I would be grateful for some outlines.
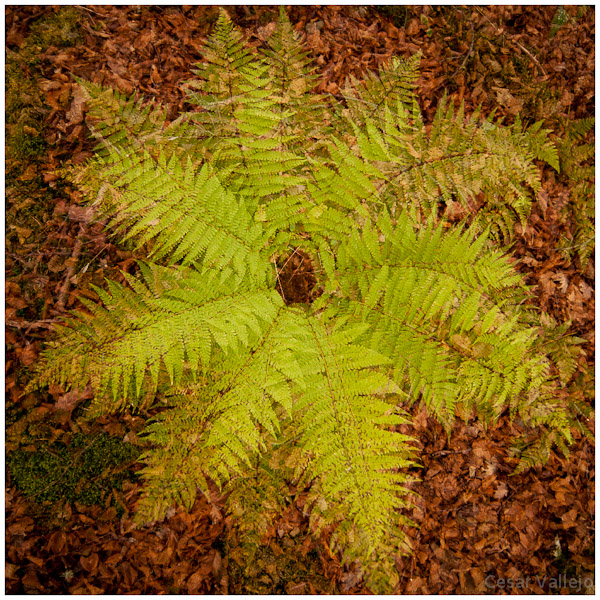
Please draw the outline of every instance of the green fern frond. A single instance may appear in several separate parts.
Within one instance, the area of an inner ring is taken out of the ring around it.
[[[519,407],[510,401],[544,381],[547,367],[544,361],[527,356],[534,338],[533,332],[523,328],[513,314],[520,297],[520,279],[501,255],[485,249],[485,236],[475,240],[472,233],[461,234],[458,230],[443,235],[442,228],[415,230],[405,214],[400,215],[395,226],[385,213],[378,218],[378,228],[386,241],[378,245],[378,231],[366,227],[338,248],[337,261],[339,289],[325,290],[337,298],[342,294],[345,299],[337,302],[356,318],[371,325],[364,338],[371,347],[387,355],[393,361],[393,377],[400,384],[407,386],[413,399],[421,392],[423,400],[448,428],[453,422],[457,401],[467,407],[476,406],[480,415],[496,419],[507,405],[517,412]]]
[[[492,233],[502,233],[510,239],[516,221],[524,223],[530,212],[532,192],[537,193],[540,188],[540,177],[533,159],[541,159],[558,168],[556,149],[539,123],[526,130],[518,123],[509,128],[502,127],[489,119],[481,121],[477,112],[469,118],[464,118],[464,106],[456,110],[443,99],[428,133],[414,105],[399,101],[389,103],[386,99],[381,101],[375,116],[361,116],[358,121],[350,111],[346,114],[345,125],[356,141],[352,150],[354,163],[359,159],[377,168],[381,178],[392,183],[386,188],[388,205],[392,207],[396,204],[414,211],[420,209],[430,216],[436,216],[441,201],[448,202],[457,200],[466,207],[478,194],[483,193],[486,201],[473,223],[481,232],[491,226]]]
[[[96,199],[96,203],[118,232],[123,231],[125,239],[137,239],[138,247],[151,242],[150,256],[157,260],[167,259],[169,263],[179,262],[184,265],[194,264],[219,268],[231,266],[242,276],[246,274],[257,280],[264,280],[269,267],[260,254],[263,242],[263,230],[242,201],[223,187],[213,170],[206,163],[197,171],[189,160],[183,165],[174,154],[170,157],[160,154],[156,160],[147,154],[142,155],[113,150],[102,166],[103,188]]]
[[[280,34],[276,34],[273,41],[274,48],[285,51],[282,56],[271,52],[265,54],[264,60],[247,60],[248,56],[237,49],[241,34],[222,13],[208,58],[209,64],[198,73],[204,80],[203,84],[194,86],[206,95],[194,94],[194,100],[203,107],[204,111],[185,118],[181,124],[197,133],[196,152],[210,159],[227,187],[243,197],[248,206],[259,211],[257,216],[271,235],[280,230],[292,228],[300,219],[299,214],[306,209],[306,197],[301,193],[306,178],[302,171],[307,159],[297,151],[306,141],[307,102],[299,102],[305,95],[305,89],[298,88],[298,81],[306,82],[306,62],[286,20],[280,19]],[[228,85],[218,98],[209,93],[214,87],[213,70],[222,67],[223,61],[227,61],[229,72]],[[299,120],[304,128],[296,124]]]
[[[123,408],[129,404],[136,406],[149,394],[155,393],[160,384],[176,385],[181,382],[185,372],[197,373],[205,370],[216,360],[236,353],[258,335],[274,317],[282,299],[274,291],[240,285],[232,271],[200,273],[178,267],[169,268],[140,264],[144,282],[128,277],[132,289],[108,281],[109,291],[96,290],[104,306],[82,299],[91,313],[77,313],[78,320],[71,320],[66,327],[59,328],[61,343],[51,345],[44,355],[44,369],[36,381],[37,385],[50,383],[69,384],[82,388],[91,383],[95,391],[96,412]]]
[[[521,138],[532,155],[536,159],[547,163],[551,166],[558,172],[560,172],[559,154],[556,146],[549,138],[550,131],[542,128],[543,121],[539,121],[528,128],[523,127],[518,114],[515,123],[511,128],[512,134]]]
[[[579,119],[563,122],[565,132],[558,144],[562,173],[570,181],[570,201],[563,211],[563,217],[566,221],[574,224],[572,239],[563,238],[560,247],[567,258],[571,259],[577,254],[584,269],[595,247],[595,170],[594,166],[595,148],[595,141],[593,135],[594,119]]]
[[[574,335],[568,335],[572,323],[569,321],[559,324],[547,313],[542,312],[540,316],[540,323],[544,332],[544,336],[536,343],[536,347],[545,352],[550,357],[558,372],[559,379],[563,387],[567,384],[577,369],[578,358],[586,353],[579,346],[587,341]]]
[[[381,66],[377,74],[367,73],[363,81],[359,82],[356,78],[350,76],[342,93],[344,99],[347,105],[350,118],[364,126],[369,121],[378,121],[386,110],[386,105],[394,107],[410,105],[415,98],[416,81],[419,75],[418,68],[421,58],[420,52],[407,59],[392,58],[390,62]]]
[[[280,6],[280,13],[276,29],[268,40],[269,48],[264,50],[264,58],[269,65],[270,85],[274,97],[278,102],[280,112],[290,114],[283,122],[282,134],[290,132],[296,149],[302,148],[304,152],[313,150],[314,146],[327,132],[326,124],[328,119],[326,97],[313,93],[308,94],[317,83],[318,78],[309,58],[309,54],[299,40],[299,36],[293,29],[284,9]]]
[[[411,459],[414,454],[409,437],[390,430],[390,428],[407,422],[406,417],[385,400],[385,395],[395,392],[395,386],[383,375],[372,369],[389,362],[383,355],[355,343],[365,327],[345,327],[339,323],[331,329],[320,318],[310,317],[306,319],[305,336],[312,338],[312,353],[304,357],[303,368],[306,373],[306,388],[295,404],[295,411],[299,414],[302,445],[311,458],[308,471],[309,477],[317,477],[326,503],[335,505],[334,512],[340,511],[345,515],[337,535],[346,542],[353,538],[354,544],[345,546],[350,555],[369,556],[387,536],[394,511],[406,504],[401,497],[409,491],[404,487],[411,479],[396,469],[414,464]],[[328,510],[319,511],[326,519]]]
[[[87,104],[86,123],[94,136],[100,143],[97,149],[99,156],[105,156],[110,148],[126,146],[137,151],[144,151],[148,152],[162,146],[165,141],[163,131],[166,125],[167,110],[158,104],[148,103],[142,98],[138,98],[134,95],[128,97],[109,88],[103,88],[93,83],[76,78]]]
[[[221,8],[213,33],[206,42],[203,57],[205,62],[197,64],[194,73],[198,78],[187,83],[188,90],[199,90],[202,94],[192,91],[188,91],[189,101],[200,106],[210,114],[212,118],[219,122],[233,115],[236,104],[236,97],[244,95],[243,83],[246,68],[251,66],[254,61],[254,56],[245,46],[241,32],[234,25],[225,10]]]
[[[139,509],[139,520],[143,522],[162,518],[167,508],[177,502],[190,506],[194,500],[196,486],[203,492],[208,493],[207,477],[223,486],[233,478],[241,476],[253,457],[266,448],[266,438],[276,436],[280,428],[280,418],[292,412],[292,384],[304,386],[302,369],[297,361],[294,337],[294,315],[280,308],[260,335],[244,345],[244,352],[235,354],[229,353],[212,375],[193,380],[178,389],[167,399],[176,406],[164,412],[146,429],[147,439],[158,447],[145,456],[148,466],[142,473],[150,481],[149,490]]]
[[[513,447],[513,453],[519,457],[519,462],[516,468],[511,474],[516,475],[536,466],[546,464],[550,458],[551,454],[552,448],[559,443],[560,437],[556,431],[546,431],[533,441],[520,441]]]

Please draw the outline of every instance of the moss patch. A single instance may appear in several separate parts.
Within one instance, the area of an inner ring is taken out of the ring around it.
[[[30,31],[30,39],[32,44],[43,50],[51,46],[62,47],[72,46],[82,41],[82,35],[79,23],[81,19],[81,15],[79,10],[72,6],[65,6],[60,8],[57,12],[43,17],[35,21],[32,25]]]
[[[253,550],[251,562],[243,559],[244,546],[230,548],[228,554],[229,593],[238,594],[273,594],[310,593],[310,588],[306,582],[311,582],[316,589],[323,590],[331,590],[332,586],[328,579],[322,575],[322,566],[316,551],[311,551],[304,557],[301,551],[300,545],[286,535],[281,542],[281,546],[268,546],[258,547]]]
[[[139,448],[104,433],[89,435],[78,433],[73,435],[69,446],[59,441],[51,444],[41,442],[35,451],[17,450],[7,456],[7,466],[15,487],[29,498],[39,503],[60,501],[77,502],[85,505],[102,504],[106,502],[113,489],[121,490],[123,481],[135,477],[126,466],[136,459],[140,452]]]
[[[6,91],[7,157],[22,160],[30,160],[42,154],[47,149],[43,136],[43,120],[47,110],[42,101],[37,81],[38,76],[37,69],[40,63],[39,55],[52,46],[63,47],[74,45],[82,39],[79,23],[81,17],[78,10],[73,7],[63,7],[55,13],[41,17],[32,24],[29,34],[23,44],[16,50],[7,50],[5,71],[6,79]]]
[[[35,78],[22,58],[20,54],[7,50],[5,70],[6,133],[7,176],[16,170],[18,175],[24,170],[23,163],[33,160],[43,154],[46,148],[46,144],[43,138],[43,120],[47,110],[43,104]]]

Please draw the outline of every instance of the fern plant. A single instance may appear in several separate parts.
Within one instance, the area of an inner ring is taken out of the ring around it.
[[[570,201],[563,211],[563,217],[574,224],[573,239],[562,238],[560,247],[568,259],[573,259],[577,255],[584,270],[595,247],[595,188],[594,175],[595,141],[593,137],[594,118],[568,121],[564,122],[565,134],[559,139],[558,147],[562,173],[570,184]]]
[[[558,6],[555,12],[551,23],[549,35],[549,39],[552,40],[557,33],[567,24],[576,23],[580,18],[586,14],[589,9],[589,6],[580,6],[574,16],[565,10],[563,6]]]
[[[424,125],[414,93],[419,58],[392,61],[380,75],[349,83],[342,103],[312,94],[311,65],[284,12],[266,50],[256,54],[245,47],[241,36],[223,10],[187,93],[194,109],[168,124],[165,109],[80,81],[89,105],[88,123],[99,144],[96,156],[75,178],[118,235],[148,255],[135,276],[125,274],[126,284],[110,282],[68,320],[45,351],[35,385],[93,386],[95,394],[89,416],[120,410],[160,407],[147,427],[143,474],[147,483],[136,515],[140,523],[161,519],[175,502],[190,508],[198,492],[207,492],[210,481],[231,491],[232,507],[248,506],[241,491],[258,482],[279,494],[278,470],[310,489],[310,506],[314,528],[333,527],[332,547],[341,549],[348,560],[359,558],[376,575],[392,554],[410,549],[401,527],[417,457],[411,438],[399,432],[399,426],[410,422],[407,406],[422,401],[449,431],[456,416],[475,413],[490,424],[507,411],[565,448],[571,441],[572,416],[553,399],[548,357],[535,350],[539,334],[525,305],[528,291],[504,254],[489,243],[488,232],[495,224],[493,210],[467,230],[437,221],[441,201],[469,202],[478,193],[504,202],[523,219],[540,179],[533,159],[543,158],[556,166],[556,152],[541,128],[508,127],[443,104],[431,128]],[[299,250],[312,258],[318,290],[312,303],[292,304],[277,291],[278,264]]]

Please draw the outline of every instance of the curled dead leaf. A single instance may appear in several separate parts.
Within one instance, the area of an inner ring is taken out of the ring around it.
[[[38,356],[38,351],[34,344],[29,344],[22,349],[18,354],[21,361],[24,366],[31,366],[36,360]]]
[[[68,218],[76,222],[83,223],[89,223],[93,219],[94,215],[94,208],[90,206],[86,207],[71,205],[68,211]]]
[[[68,121],[72,124],[78,124],[82,122],[85,114],[85,98],[81,89],[79,86],[75,86],[73,90],[73,99],[69,108],[66,114]]]
[[[59,398],[53,407],[57,410],[62,410],[71,411],[75,408],[82,402],[91,398],[92,398],[93,394],[91,386],[89,386],[82,391],[76,389],[71,391],[59,397]]]

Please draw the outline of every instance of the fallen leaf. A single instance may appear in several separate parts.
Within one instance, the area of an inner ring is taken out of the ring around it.
[[[95,209],[91,206],[82,207],[74,205],[71,205],[68,210],[68,217],[73,221],[81,223],[89,223],[93,218],[95,214]]]
[[[493,496],[496,500],[501,500],[507,496],[508,492],[508,487],[506,483],[507,482],[501,481],[498,486]]]
[[[197,570],[188,578],[186,588],[188,594],[197,594],[201,587],[204,580],[205,580],[206,576],[201,570]]]
[[[70,124],[78,124],[83,121],[85,110],[85,98],[81,89],[78,85],[73,88],[73,99],[69,108],[66,114],[66,117]]]
[[[561,518],[564,528],[566,529],[574,527],[577,525],[576,521],[578,513],[576,508],[573,508],[567,512],[568,513],[563,514]]]
[[[80,556],[80,562],[83,568],[87,571],[93,574],[97,571],[99,561],[99,557],[97,553],[92,553],[89,557]]]
[[[80,403],[93,397],[93,392],[91,386],[89,386],[81,391],[77,389],[72,390],[59,397],[53,407],[57,410],[62,410],[71,411],[79,405]]]
[[[18,354],[21,361],[23,365],[27,366],[31,366],[36,360],[38,356],[38,351],[34,344],[30,344],[23,347]]]
[[[523,101],[517,98],[510,93],[508,89],[493,86],[495,87],[491,88],[496,91],[497,99],[498,104],[505,107],[510,114],[517,115],[522,111],[523,107]]]
[[[28,570],[22,579],[22,583],[26,593],[32,593],[39,592],[43,591],[43,587],[38,578],[36,572],[32,570]]]

